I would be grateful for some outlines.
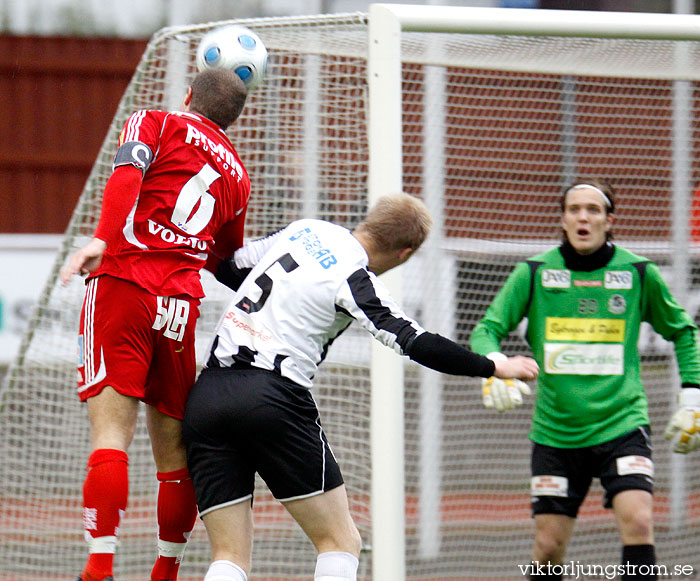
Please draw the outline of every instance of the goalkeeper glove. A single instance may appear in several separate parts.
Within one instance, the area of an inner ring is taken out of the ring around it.
[[[499,412],[510,410],[522,404],[522,395],[531,395],[531,390],[527,383],[517,379],[501,379],[493,376],[482,380],[482,396],[483,404],[486,408],[491,409],[495,408]],[[507,357],[501,353],[495,352],[487,355],[487,357],[493,360],[503,360]]]
[[[687,387],[682,389],[678,397],[679,408],[669,422],[664,433],[664,437],[668,440],[672,440],[673,444],[673,451],[677,453],[686,454],[700,447],[700,388]]]

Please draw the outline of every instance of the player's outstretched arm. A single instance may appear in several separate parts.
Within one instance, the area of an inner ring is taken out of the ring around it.
[[[700,447],[700,389],[693,387],[686,387],[681,390],[678,399],[679,408],[675,413],[670,420],[664,433],[665,438],[672,441],[673,445],[673,450],[677,453],[686,454]]]
[[[93,238],[90,242],[71,256],[68,262],[60,271],[60,277],[63,284],[67,284],[72,276],[76,274],[85,275],[89,274],[95,271],[100,265],[107,246],[105,242],[98,238]]]
[[[451,340],[430,332],[425,332],[414,340],[408,353],[410,358],[420,364],[440,372],[456,375],[478,376],[486,378],[495,375],[499,378],[507,379],[524,383],[520,379],[530,380],[536,378],[539,371],[538,363],[533,359],[521,356],[509,357],[499,353],[499,357],[490,356],[486,357],[469,350]]]
[[[507,357],[498,351],[486,356],[494,361],[495,367],[494,376],[482,380],[482,398],[484,406],[489,409],[495,409],[500,412],[511,410],[523,403],[522,395],[531,395],[530,387],[523,380],[531,380],[536,378],[539,370],[537,363],[531,358],[519,356]]]

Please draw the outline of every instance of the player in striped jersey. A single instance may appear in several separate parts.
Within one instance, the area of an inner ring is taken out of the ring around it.
[[[101,215],[93,240],[74,254],[60,273],[65,284],[73,274],[88,274],[87,287],[81,318],[78,396],[86,402],[91,428],[92,447],[84,489],[84,526],[90,554],[79,581],[111,580],[120,519],[126,509],[128,492],[127,451],[134,435],[139,399],[147,404],[147,422],[159,483],[158,508],[158,557],[150,575],[153,581],[174,581],[197,513],[181,432],[185,401],[195,378],[194,332],[202,290],[199,271],[204,267],[215,272],[221,257],[227,257],[243,242],[243,227],[250,190],[249,178],[224,130],[239,117],[246,99],[246,89],[235,72],[215,68],[195,76],[180,112],[144,110],[132,113],[122,132],[114,162],[114,170],[105,187]]]
[[[313,378],[330,345],[354,320],[387,346],[421,364],[444,373],[473,376],[534,379],[538,367],[531,358],[515,357],[496,362],[471,352],[448,339],[424,330],[417,322],[405,314],[376,276],[403,263],[417,250],[429,232],[431,219],[424,205],[412,196],[401,194],[382,198],[354,232],[322,220],[298,220],[269,238],[247,244],[219,267],[217,278],[237,291],[218,326],[206,365],[188,399],[184,425],[189,467],[193,478],[199,510],[211,540],[213,561],[204,581],[246,581],[251,562],[252,532],[252,500],[255,472],[259,473],[275,496],[299,523],[318,551],[315,575],[317,581],[355,581],[360,550],[360,536],[351,518],[341,472],[326,439],[311,391]]]

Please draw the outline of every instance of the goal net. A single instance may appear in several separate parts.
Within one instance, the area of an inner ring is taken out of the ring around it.
[[[659,24],[680,32],[625,34],[595,34],[596,29],[539,33],[490,26],[467,34],[461,23],[487,14],[506,24],[522,13],[544,18],[552,12],[453,8],[452,28],[430,22],[442,10],[431,6],[401,33],[400,98],[384,104],[400,113],[400,167],[385,167],[387,174],[400,170],[404,190],[427,201],[435,218],[435,231],[416,256],[399,270],[404,309],[430,329],[467,344],[470,332],[516,262],[559,243],[558,198],[563,185],[579,176],[607,177],[618,190],[617,242],[658,262],[679,299],[695,317],[700,305],[700,270],[691,216],[693,187],[700,177],[697,126],[700,43],[689,38],[683,26],[696,17],[658,18]],[[122,99],[77,206],[18,355],[0,390],[0,581],[63,580],[79,573],[86,555],[81,518],[81,491],[89,449],[88,418],[74,391],[78,320],[85,286],[78,279],[63,287],[56,277],[67,256],[92,236],[121,126],[136,108],[177,109],[193,72],[197,41],[217,23],[163,29],[152,38]],[[245,234],[250,238],[261,237],[300,217],[319,217],[353,228],[367,211],[371,154],[369,124],[383,113],[372,110],[368,79],[368,14],[239,21],[258,33],[269,50],[269,71],[263,86],[253,93],[230,136],[251,175],[252,195]],[[533,528],[529,513],[529,428],[532,400],[505,416],[482,408],[478,379],[443,376],[403,362],[403,437],[405,570],[407,579],[516,579],[530,559]],[[315,381],[314,392],[327,433],[345,476],[353,516],[365,542],[358,578],[373,579],[375,517],[370,510],[375,466],[370,453],[371,428],[382,434],[382,410],[372,410],[370,338],[353,326],[333,345]],[[672,347],[646,328],[640,341],[645,387],[649,397],[656,469],[655,517],[658,561],[670,569],[678,564],[699,567],[697,545],[700,538],[700,468],[696,459],[674,457],[661,436],[679,386]],[[155,471],[142,417],[130,453],[130,499],[122,524],[115,574],[119,581],[144,580],[156,556]],[[259,480],[256,487],[252,581],[309,579],[316,551]],[[612,513],[601,508],[601,489],[596,482],[582,510],[566,561],[612,566],[620,561],[620,545]],[[198,328],[199,359],[229,294],[204,272],[205,298]],[[205,531],[198,521],[181,568],[181,580],[202,579],[210,558]],[[505,353],[528,353],[524,342],[516,332],[504,344]],[[580,24],[586,13],[567,16]]]

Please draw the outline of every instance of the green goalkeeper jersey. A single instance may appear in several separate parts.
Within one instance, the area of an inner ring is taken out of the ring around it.
[[[566,244],[533,257],[517,265],[474,330],[471,339],[471,348],[482,355],[500,350],[500,343],[524,318],[528,319],[526,338],[540,367],[536,400],[530,437],[536,443],[563,448],[578,448],[606,442],[649,422],[647,401],[640,377],[640,359],[637,347],[641,322],[646,321],[665,339],[673,342],[683,385],[700,385],[700,357],[696,342],[697,327],[685,311],[674,299],[655,264],[624,249],[608,243],[590,260],[577,254]]]

